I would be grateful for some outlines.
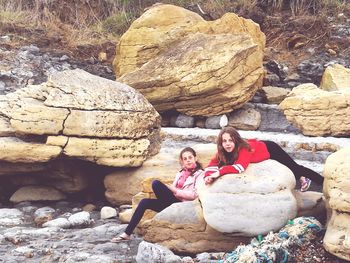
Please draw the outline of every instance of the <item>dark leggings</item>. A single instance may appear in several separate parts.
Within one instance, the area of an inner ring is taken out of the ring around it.
[[[152,187],[153,191],[156,196],[156,199],[145,198],[141,200],[136,209],[125,231],[126,234],[131,235],[133,231],[142,218],[146,209],[152,210],[156,212],[160,212],[161,211],[172,204],[177,202],[181,202],[181,200],[177,199],[167,186],[158,180],[154,180],[152,183]]]
[[[301,176],[307,177],[318,184],[322,185],[323,183],[324,178],[319,174],[312,170],[308,168],[298,164],[276,143],[271,141],[264,141],[270,154],[270,159],[276,160],[277,161],[286,166],[292,171],[296,179],[300,179]]]

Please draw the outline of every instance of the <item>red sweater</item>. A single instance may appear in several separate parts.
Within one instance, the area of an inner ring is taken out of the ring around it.
[[[261,141],[254,139],[249,139],[247,141],[251,148],[251,151],[245,148],[241,148],[239,151],[237,160],[233,164],[220,167],[219,166],[218,153],[213,157],[205,170],[205,175],[203,176],[207,176],[219,170],[220,176],[231,173],[241,173],[245,171],[249,163],[255,163],[260,162],[266,160],[270,158],[270,154],[268,151],[265,143]]]

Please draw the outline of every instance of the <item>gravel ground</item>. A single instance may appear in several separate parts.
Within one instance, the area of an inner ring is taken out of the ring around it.
[[[304,243],[300,246],[296,246],[289,249],[289,253],[290,253],[288,262],[295,263],[312,263],[316,262],[329,263],[337,263],[350,262],[345,260],[340,259],[333,255],[329,253],[324,249],[323,244],[324,231],[322,231],[317,238],[309,242]]]

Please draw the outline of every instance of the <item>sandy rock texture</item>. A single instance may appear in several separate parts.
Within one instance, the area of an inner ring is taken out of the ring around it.
[[[325,196],[329,215],[327,228],[324,240],[324,246],[327,251],[341,258],[350,261],[350,206],[349,202],[350,198],[350,165],[349,161],[350,147],[346,147],[329,156],[326,161],[324,173],[325,179],[323,191]]]
[[[176,6],[159,4],[152,7],[133,23],[129,29],[121,38],[117,46],[114,66],[119,80],[139,90],[155,107],[160,112],[175,109],[184,114],[193,116],[197,115],[206,116],[219,115],[240,107],[251,98],[262,85],[263,71],[262,61],[265,42],[265,36],[260,30],[259,26],[252,21],[230,13],[215,21],[205,21],[198,15],[190,11]]]
[[[147,157],[158,152],[160,147],[160,116],[141,94],[124,84],[94,76],[82,70],[77,69],[62,72],[52,75],[48,82],[38,85],[29,85],[25,88],[9,94],[0,98],[2,120],[7,120],[6,127],[12,127],[13,132],[10,137],[0,137],[1,151],[1,160],[14,163],[19,162],[28,163],[47,162],[60,156],[72,157],[104,165],[120,167],[140,166]],[[8,133],[9,128],[4,131]]]
[[[313,84],[309,83],[300,85],[293,89],[291,93],[281,102],[280,106],[287,118],[294,125],[301,130],[304,135],[315,136],[346,136],[350,135],[350,88],[331,91],[326,91],[319,88]]]

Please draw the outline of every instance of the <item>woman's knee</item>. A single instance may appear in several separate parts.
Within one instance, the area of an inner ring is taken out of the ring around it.
[[[159,189],[159,188],[162,184],[163,183],[158,180],[153,180],[152,185],[152,189]]]
[[[139,203],[138,206],[148,208],[148,207],[150,203],[150,201],[148,201],[152,199],[147,198],[142,199]]]
[[[264,141],[265,145],[266,143],[267,148],[271,148],[269,149],[276,148],[280,148],[280,147],[276,142],[270,141]]]

